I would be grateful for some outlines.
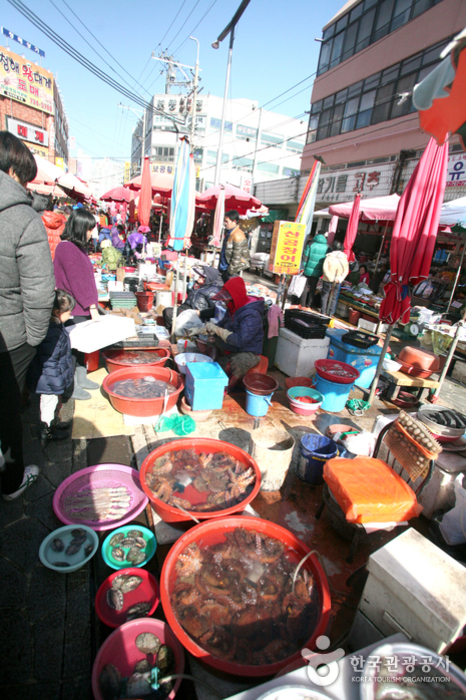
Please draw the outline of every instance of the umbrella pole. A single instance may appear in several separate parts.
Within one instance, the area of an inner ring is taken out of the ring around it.
[[[184,263],[183,280],[183,285],[182,300],[184,304],[186,294],[187,280],[187,256],[188,258],[187,251],[185,253]]]
[[[162,229],[163,215],[162,211],[161,210],[160,216],[159,233],[158,243],[160,244],[161,242]]]
[[[459,321],[456,332],[449,350],[445,364],[443,369],[439,378],[439,385],[435,390],[433,395],[432,400],[435,403],[439,396],[442,386],[450,365],[459,340],[460,333],[465,324],[466,310],[465,310],[462,317],[461,321]]]
[[[379,360],[374,378],[371,387],[368,399],[368,403],[372,404],[380,375],[382,370],[383,362],[387,351],[394,327],[391,323],[386,334],[384,343],[382,351]]]
[[[281,305],[282,310],[284,310],[287,298],[288,290],[291,283],[291,276],[285,276],[284,291],[283,296],[282,307]]]
[[[175,297],[173,309],[172,324],[171,331],[171,335],[174,336],[174,332],[176,323],[177,313],[177,309],[178,303],[177,305],[178,295],[178,275],[179,263],[176,267],[175,280]],[[177,264],[179,261],[179,257],[177,262]]]
[[[336,281],[333,281],[332,287],[329,298],[326,311],[326,314],[331,316],[332,314],[329,313],[329,311],[332,306],[333,298],[335,293]]]
[[[384,245],[386,235],[389,221],[387,221],[383,235],[382,240],[379,251],[377,257],[375,265],[374,273],[377,272],[381,255]]]
[[[456,290],[461,272],[465,254],[466,250],[466,239],[463,242],[463,249],[460,261],[456,275],[455,280],[446,311],[448,314]]]

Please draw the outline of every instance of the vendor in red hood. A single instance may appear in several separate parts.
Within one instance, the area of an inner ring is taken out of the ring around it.
[[[262,351],[264,335],[264,318],[265,308],[263,299],[248,296],[245,284],[241,277],[233,277],[228,280],[218,294],[214,296],[212,300],[225,302],[228,311],[223,319],[217,324],[210,322],[205,325],[206,332],[218,336],[217,347],[223,356],[219,358],[219,363],[231,378],[227,389],[232,388],[246,373],[250,369],[256,366],[259,362]]]

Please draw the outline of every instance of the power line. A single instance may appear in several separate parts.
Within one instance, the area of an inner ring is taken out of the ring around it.
[[[210,6],[195,26],[189,33],[187,37],[184,40],[177,48],[173,53],[176,54],[186,42],[189,38],[195,31],[197,28],[202,22],[207,15],[211,10],[218,0],[213,0],[212,4]]]
[[[187,0],[183,0],[183,2],[175,17],[172,21],[169,27],[158,44],[156,48],[157,48],[162,45],[162,43],[176,21]]]
[[[178,36],[188,20],[196,8],[200,1],[201,0],[197,0],[194,6],[175,36],[171,41],[169,45],[173,44],[175,40]],[[168,46],[167,49],[168,51]]]

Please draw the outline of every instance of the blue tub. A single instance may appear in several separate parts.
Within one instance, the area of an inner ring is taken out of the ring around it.
[[[360,372],[360,376],[357,381],[357,385],[363,388],[369,388],[375,376],[377,365],[382,351],[382,347],[375,345],[365,349],[359,348],[348,344],[342,341],[341,337],[349,331],[346,329],[328,329],[326,335],[330,337],[330,345],[328,355],[328,359],[336,360],[344,362],[354,367]]]
[[[320,377],[317,374],[315,388],[324,396],[324,400],[320,408],[324,411],[338,413],[344,409],[350,393],[354,385],[355,384],[343,384],[329,381]]]
[[[310,484],[315,485],[319,485],[323,483],[323,467],[326,461],[338,456],[339,449],[336,443],[330,438],[317,434],[309,433],[301,438],[299,447],[300,453],[300,457],[297,467],[297,473],[300,478]]]

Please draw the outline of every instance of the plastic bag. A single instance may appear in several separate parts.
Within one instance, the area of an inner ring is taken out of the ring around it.
[[[359,456],[371,457],[375,447],[376,440],[376,436],[369,432],[363,431],[357,434],[350,434],[343,437],[341,441],[348,451]]]
[[[154,428],[158,432],[173,431],[176,435],[181,436],[187,435],[193,432],[196,428],[196,424],[193,418],[188,415],[183,415],[175,414],[170,416],[161,417],[158,421]]]
[[[306,285],[306,278],[304,274],[297,274],[292,278],[288,291],[288,296],[294,296],[301,297],[302,294]]]
[[[444,539],[448,544],[453,545],[461,544],[466,542],[466,489],[462,487],[464,474],[460,473],[456,478],[454,484],[455,495],[456,499],[454,507],[444,515],[439,527],[442,535]]]
[[[181,336],[185,335],[186,331],[192,328],[201,327],[204,325],[200,318],[195,310],[187,309],[177,316],[175,326],[175,333],[177,336]]]

